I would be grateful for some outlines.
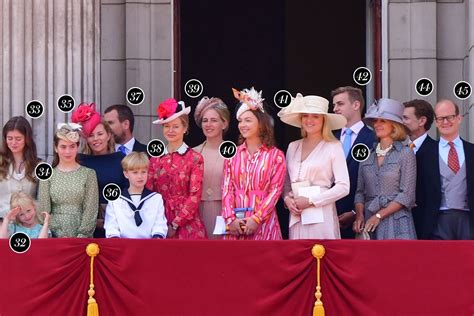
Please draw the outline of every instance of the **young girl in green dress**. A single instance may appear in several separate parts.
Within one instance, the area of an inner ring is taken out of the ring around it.
[[[96,174],[94,170],[81,166],[78,162],[77,156],[80,139],[80,125],[72,123],[70,124],[61,124],[54,137],[54,147],[53,174],[48,180],[40,182],[38,198],[41,209],[51,213],[51,223],[50,228],[54,237],[91,237],[95,227],[96,223],[98,208],[98,187]]]

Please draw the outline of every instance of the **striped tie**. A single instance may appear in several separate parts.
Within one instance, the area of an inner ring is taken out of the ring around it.
[[[459,161],[456,149],[455,150],[454,144],[453,142],[449,142],[450,149],[448,155],[448,166],[455,174],[458,172],[460,168]]]

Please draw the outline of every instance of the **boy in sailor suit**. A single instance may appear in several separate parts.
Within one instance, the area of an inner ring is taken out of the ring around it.
[[[105,221],[104,226],[107,238],[115,237],[130,238],[165,238],[168,230],[167,223],[165,216],[162,196],[145,188],[147,180],[149,160],[145,153],[138,152],[134,152],[124,158],[121,163],[125,177],[129,180],[130,185],[128,190],[123,190],[120,196],[117,200],[109,202],[106,209]]]

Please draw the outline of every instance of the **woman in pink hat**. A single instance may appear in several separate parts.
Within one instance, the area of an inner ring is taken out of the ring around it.
[[[128,188],[128,182],[124,176],[121,165],[121,161],[126,155],[119,151],[115,152],[115,143],[111,128],[107,122],[101,118],[99,113],[96,112],[94,103],[89,104],[83,103],[72,113],[71,122],[82,125],[82,133],[85,138],[85,143],[81,154],[79,154],[79,160],[81,165],[93,169],[96,173],[98,182],[99,202],[99,206],[97,224],[94,233],[94,237],[99,238],[105,238],[105,231],[103,227],[106,207],[108,202],[103,195],[103,190],[106,185],[110,183],[116,184],[123,189]]]
[[[417,239],[411,209],[415,203],[416,179],[416,159],[413,151],[402,143],[406,138],[407,130],[403,123],[403,116],[404,106],[400,102],[390,99],[381,99],[369,108],[364,120],[368,124],[374,127],[378,143],[375,149],[371,150],[369,158],[360,164],[357,189],[354,202],[357,213],[353,228],[356,233],[367,232],[371,239]]]
[[[290,212],[289,239],[340,239],[340,233],[339,224],[335,202],[339,199],[349,194],[350,182],[342,144],[333,136],[332,130],[339,129],[345,126],[346,120],[342,115],[328,113],[328,100],[318,96],[303,96],[299,93],[292,101],[288,107],[282,110],[278,114],[283,122],[293,126],[301,128],[301,134],[303,138],[289,144],[286,156],[288,173],[284,191],[284,202]]]
[[[211,239],[221,238],[221,235],[213,235],[214,228],[216,223],[216,217],[221,215],[222,211],[222,191],[221,189],[223,177],[224,158],[219,154],[219,147],[223,140],[223,134],[227,131],[229,126],[230,114],[226,105],[221,99],[204,97],[197,105],[194,115],[196,124],[201,128],[206,138],[204,142],[193,149],[201,154],[204,160],[204,168],[203,187],[200,208],[200,214],[205,224],[208,236]]]
[[[240,132],[239,143],[234,157],[224,162],[224,180],[222,196],[222,213],[228,227],[228,233],[225,239],[254,240],[277,240],[282,238],[275,206],[281,194],[283,187],[286,170],[285,160],[283,152],[274,146],[273,128],[270,115],[264,112],[262,93],[253,88],[240,91],[234,90],[234,95],[241,103],[236,115]]]
[[[199,203],[201,199],[204,164],[202,156],[186,145],[184,141],[184,135],[188,132],[190,108],[185,106],[183,101],[178,102],[174,99],[170,98],[159,104],[157,111],[159,119],[152,123],[163,125],[163,133],[168,143],[161,157],[151,157],[146,188],[161,194],[165,203],[165,213],[168,223],[168,238],[181,239],[202,239],[207,238],[206,230],[199,214]]]

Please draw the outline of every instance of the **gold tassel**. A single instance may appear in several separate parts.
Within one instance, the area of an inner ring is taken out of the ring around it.
[[[325,314],[323,303],[321,300],[322,295],[321,291],[320,280],[320,261],[323,257],[325,253],[325,247],[319,244],[317,244],[313,246],[312,250],[312,254],[317,260],[317,283],[315,297],[316,297],[316,301],[313,310],[313,316],[324,316]]]
[[[87,245],[86,249],[86,253],[91,257],[90,266],[90,287],[88,291],[89,298],[88,301],[87,316],[99,316],[99,312],[98,305],[94,297],[93,297],[95,294],[93,278],[93,269],[94,257],[98,255],[100,250],[98,244],[94,243],[91,243]]]

